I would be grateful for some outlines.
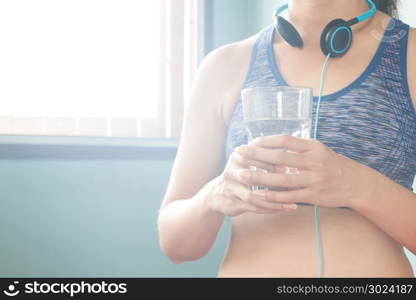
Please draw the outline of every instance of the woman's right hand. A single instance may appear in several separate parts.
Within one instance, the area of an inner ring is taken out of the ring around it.
[[[237,216],[246,212],[250,212],[260,214],[273,214],[284,211],[292,211],[298,207],[292,204],[286,204],[267,201],[255,196],[251,188],[239,176],[240,172],[248,169],[252,166],[271,172],[284,172],[287,168],[255,161],[245,161],[241,155],[237,153],[237,147],[230,156],[223,173],[211,182],[212,186],[207,202],[211,210],[215,211],[227,216]]]

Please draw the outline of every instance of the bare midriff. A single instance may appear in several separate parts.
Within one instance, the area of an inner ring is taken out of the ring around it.
[[[316,241],[314,206],[306,205],[298,205],[298,210],[267,215],[247,213],[232,218],[232,230],[228,245],[218,273],[216,277],[318,277],[319,271],[319,259]],[[414,277],[412,268],[402,246],[374,224],[354,210],[342,208],[335,208],[319,207],[319,220],[322,252],[323,256],[323,277]]]

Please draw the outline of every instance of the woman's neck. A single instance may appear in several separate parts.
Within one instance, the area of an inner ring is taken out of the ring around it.
[[[295,26],[302,36],[313,41],[318,39],[323,29],[331,20],[340,18],[345,20],[349,20],[369,10],[369,6],[366,0],[289,0],[289,7],[286,18]],[[354,30],[358,29],[365,24],[355,25]]]

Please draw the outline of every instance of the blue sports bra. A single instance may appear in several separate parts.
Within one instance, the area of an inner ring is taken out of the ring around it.
[[[375,55],[363,73],[352,83],[338,92],[323,96],[321,102],[317,139],[336,152],[374,169],[410,190],[416,174],[416,112],[412,102],[408,85],[407,72],[407,50],[409,26],[394,17],[385,31]],[[273,51],[273,43],[275,32],[274,26],[270,25],[258,33],[253,45],[250,65],[245,80],[241,89],[261,85],[287,85],[278,70]],[[226,161],[237,146],[248,143],[247,134],[243,123],[241,95],[237,101],[227,129],[225,149]],[[315,120],[318,97],[314,97],[313,120]],[[312,122],[312,133],[314,129],[314,122]]]

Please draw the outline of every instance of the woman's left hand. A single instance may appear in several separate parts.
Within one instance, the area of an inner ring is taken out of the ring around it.
[[[246,184],[271,187],[281,187],[294,189],[287,191],[260,190],[255,192],[259,197],[271,202],[294,203],[302,202],[327,207],[352,207],[355,202],[365,200],[372,192],[376,178],[376,171],[347,157],[337,153],[319,141],[311,139],[302,139],[284,134],[283,135],[263,136],[255,139],[247,145],[239,146],[236,150],[241,156],[242,161],[251,161],[256,160],[276,167],[276,172],[268,172],[249,170],[240,173]],[[298,173],[287,173],[279,171],[284,166],[297,169]],[[281,151],[275,149],[286,149],[290,151]],[[249,176],[244,177],[244,173]]]

